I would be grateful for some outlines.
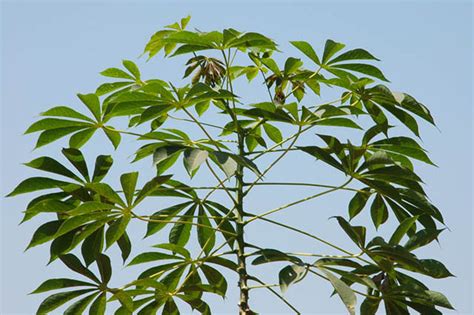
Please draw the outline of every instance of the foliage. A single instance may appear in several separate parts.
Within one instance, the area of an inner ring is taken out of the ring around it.
[[[36,148],[69,136],[69,146],[61,151],[69,165],[45,155],[24,165],[53,175],[26,178],[8,196],[40,192],[25,208],[23,223],[39,215],[50,219],[37,228],[27,248],[50,243],[50,262],[60,261],[73,271],[77,278],[49,279],[31,293],[58,291],[41,302],[37,314],[46,314],[71,301],[64,314],[104,314],[113,302],[120,303],[114,314],[179,314],[184,303],[203,314],[211,314],[211,309],[205,301],[209,293],[226,297],[228,278],[222,274],[227,269],[239,278],[239,310],[242,315],[256,312],[249,304],[251,289],[268,289],[294,312],[300,313],[282,294],[295,284],[314,274],[328,283],[352,315],[359,306],[361,314],[374,314],[383,307],[386,314],[408,314],[411,310],[425,314],[441,314],[440,308],[453,308],[445,296],[428,288],[416,275],[422,275],[438,279],[453,276],[438,260],[418,257],[414,251],[438,239],[444,223],[441,213],[429,200],[415,171],[416,162],[434,165],[418,142],[420,119],[434,125],[434,120],[427,107],[408,94],[394,92],[382,83],[389,81],[374,64],[378,59],[364,49],[345,50],[344,44],[327,39],[321,55],[306,41],[292,41],[297,57],[289,57],[279,65],[277,43],[264,35],[232,29],[208,32],[186,30],[189,16],[154,33],[143,52],[151,58],[162,52],[167,58],[185,57],[184,86],[158,79],[144,79],[135,63],[124,59],[123,68],[107,68],[101,74],[113,80],[99,86],[95,93],[77,94],[86,111],[82,113],[68,106],[54,107],[41,114],[42,118],[29,127],[25,133],[39,133]],[[271,214],[335,191],[352,193],[353,197],[348,202],[348,218],[352,219],[368,210],[376,229],[394,219],[399,222],[389,239],[376,235],[369,237],[366,226],[355,226],[341,215],[333,220],[361,252],[353,253],[320,237],[268,218]],[[157,173],[138,186],[139,172],[121,174],[120,189],[103,180],[114,163],[110,155],[99,155],[93,166],[80,150],[99,131],[104,133],[114,148],[118,148],[124,135],[146,142],[135,151],[134,162],[144,159],[152,160]],[[341,256],[288,253],[276,248],[262,248],[243,237],[245,227],[257,220],[293,231],[342,252]],[[269,183],[264,176],[287,154],[308,155],[345,176],[345,182],[338,186],[315,183]],[[248,213],[244,202],[247,192],[261,185],[302,185],[325,190],[283,206],[256,214]],[[120,249],[124,264],[146,266],[135,280],[120,287],[111,287],[112,268],[110,259],[104,252],[115,244]],[[153,250],[129,258],[132,248],[127,229],[132,219],[147,223],[145,237],[152,238],[168,233],[168,241],[155,245]],[[218,181],[215,187],[192,187],[167,174],[180,158],[190,178],[206,171]],[[249,258],[253,265],[281,262],[287,265],[279,272],[279,285],[269,285],[248,271]],[[268,99],[249,104],[233,86],[243,78],[250,84],[262,78]],[[138,213],[145,199],[179,200],[148,215]],[[347,130],[360,139],[357,144],[320,131],[335,127]],[[337,89],[340,98],[312,106],[328,86]],[[173,127],[179,122],[193,124],[202,131],[203,139]],[[194,255],[190,250],[191,233],[195,230],[201,253]],[[301,143],[300,136],[311,129],[318,133],[311,143]],[[228,203],[222,203],[211,198],[217,190],[227,195]],[[394,135],[391,123],[403,124],[408,130]],[[261,157],[276,153],[276,157],[268,166],[261,162]],[[129,130],[120,130],[115,123],[127,119]],[[205,116],[218,118],[219,125],[206,123]],[[149,130],[144,133],[137,132],[144,126]],[[363,301],[358,305],[356,295]]]

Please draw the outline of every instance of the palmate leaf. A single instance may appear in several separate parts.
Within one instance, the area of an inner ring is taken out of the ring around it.
[[[75,300],[75,302],[69,305],[64,312],[64,314],[82,314],[92,302],[89,312],[92,314],[101,314],[105,313],[106,303],[106,291],[100,285],[106,285],[110,278],[111,272],[110,260],[106,255],[101,255],[97,262],[98,267],[102,280],[99,280],[88,268],[83,265],[78,258],[71,254],[67,254],[60,257],[63,262],[69,269],[86,277],[95,283],[86,282],[72,279],[51,279],[46,281],[31,293],[43,293],[51,290],[68,289],[79,287],[79,289],[54,294],[45,299],[38,308],[37,314],[47,314],[70,301]],[[82,296],[79,300],[75,298]]]

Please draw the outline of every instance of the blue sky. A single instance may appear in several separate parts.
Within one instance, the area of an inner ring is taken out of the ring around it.
[[[33,151],[35,138],[21,134],[37,118],[38,113],[54,105],[65,104],[80,108],[75,94],[91,92],[105,80],[97,74],[106,67],[119,66],[122,59],[137,59],[150,35],[160,28],[188,14],[192,15],[191,26],[204,31],[232,27],[240,30],[261,32],[276,40],[284,53],[298,55],[287,43],[291,40],[307,40],[320,49],[328,38],[344,43],[350,48],[364,47],[383,61],[379,65],[390,80],[391,89],[410,93],[428,106],[437,120],[439,130],[426,125],[421,128],[423,144],[439,168],[419,164],[417,168],[426,183],[426,189],[432,200],[443,212],[450,230],[441,235],[439,246],[435,244],[418,252],[421,257],[435,258],[444,262],[457,277],[438,281],[427,280],[431,288],[445,293],[457,309],[458,314],[470,314],[472,310],[472,28],[472,4],[468,2],[448,1],[352,2],[287,1],[235,2],[156,2],[146,1],[126,2],[96,1],[46,2],[3,1],[2,6],[2,113],[1,192],[4,196],[22,179],[35,173],[20,164],[42,155],[57,155],[64,142]],[[1,314],[33,314],[43,296],[25,296],[48,277],[68,276],[68,272],[57,262],[47,267],[48,251],[46,246],[22,252],[41,219],[17,226],[29,197],[2,200],[1,215]],[[336,214],[345,215],[349,194],[336,194],[284,212],[273,217],[310,230],[344,246],[352,246],[328,217]],[[344,314],[344,307],[335,297],[329,298],[331,290],[327,283],[309,277],[289,290],[286,296],[306,314]],[[328,170],[321,170],[309,159],[303,159],[311,168],[301,167],[302,156],[291,156],[275,169],[269,180],[302,179],[306,181],[337,184],[340,179]],[[142,171],[142,180],[151,176],[152,168],[145,162],[132,167],[127,162],[136,145],[132,138],[124,138],[124,148],[116,152],[99,137],[86,147],[85,152],[90,157],[100,154],[113,154],[117,164],[110,175],[112,183],[122,173],[137,168]],[[263,224],[256,224],[249,232],[248,238],[266,246],[277,245],[301,251],[328,252],[319,245]],[[249,196],[249,204],[258,212],[310,194],[311,190],[300,191],[271,188]],[[167,62],[161,56],[147,63],[142,58],[137,61],[145,76],[178,80],[182,72],[176,70],[180,63]],[[258,291],[251,301],[256,309],[263,314],[287,313],[285,306],[266,293]],[[212,298],[211,303],[217,314],[235,313],[235,277],[229,280],[229,295],[226,300]],[[118,286],[137,275],[138,268],[125,269],[117,263],[113,280]],[[135,254],[161,239],[141,241],[143,225],[134,223],[131,228],[138,243]],[[269,281],[276,281],[279,266],[259,271]],[[259,99],[262,90],[254,88],[246,92],[247,99]],[[370,224],[369,216],[363,216],[356,222]],[[380,229],[381,235],[387,235],[393,226]],[[112,249],[111,256],[118,254]]]

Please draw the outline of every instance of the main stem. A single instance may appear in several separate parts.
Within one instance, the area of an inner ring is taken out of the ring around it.
[[[240,292],[239,309],[239,314],[252,314],[248,303],[249,299],[249,289],[247,283],[248,277],[246,265],[244,229],[244,214],[243,201],[244,195],[243,166],[239,163],[236,173],[236,198],[237,203],[236,207],[237,213],[236,228],[237,240],[237,255],[239,279],[238,284]],[[243,157],[244,155],[244,136],[242,130],[238,135],[238,147],[239,155]]]

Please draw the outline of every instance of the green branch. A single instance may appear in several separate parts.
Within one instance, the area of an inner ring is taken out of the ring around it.
[[[287,204],[276,208],[255,216],[246,221],[246,224],[251,222],[255,220],[271,214],[285,209],[290,207],[313,199],[327,194],[338,190],[344,187],[351,182],[352,178],[350,178],[350,179],[340,186],[312,195],[307,197]]]

